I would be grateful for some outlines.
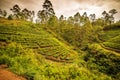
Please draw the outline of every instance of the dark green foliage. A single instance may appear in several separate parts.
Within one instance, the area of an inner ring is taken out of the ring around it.
[[[119,64],[120,63],[116,62],[119,57],[119,53],[117,53],[113,50],[116,49],[120,50],[119,49],[119,31],[118,23],[116,24],[110,25],[106,27],[103,27],[103,20],[101,20],[100,23],[100,25],[95,22],[95,25],[93,25],[89,22],[86,23],[82,26],[74,24],[72,24],[68,21],[61,21],[58,23],[51,23],[47,28],[53,31],[58,35],[64,39],[66,41],[73,46],[74,46],[74,50],[77,50],[79,52],[79,49],[83,50],[85,54],[84,55],[84,59],[87,63],[86,62],[86,67],[97,74],[96,72],[101,72],[106,74],[110,76],[114,79],[120,78],[119,76],[118,78],[119,72]],[[75,78],[73,77],[77,75],[75,73],[73,76],[71,72],[71,78]],[[97,45],[92,45],[93,43],[97,43]],[[98,43],[101,43],[101,46],[98,46]],[[74,23],[72,20],[72,16],[70,21]],[[114,60],[116,56],[116,60],[114,62]],[[103,41],[106,41],[104,44]],[[114,48],[115,49],[110,49],[110,48]],[[81,52],[79,53],[80,55],[81,53]],[[113,26],[116,25],[118,26]],[[88,47],[91,46],[93,47]],[[112,56],[107,56],[110,55]],[[53,21],[55,21],[54,19]],[[74,18],[73,19],[74,21]],[[109,44],[106,44],[107,43]],[[96,47],[97,46],[99,47]]]
[[[104,25],[108,25],[114,23],[114,16],[113,15],[117,13],[117,10],[115,9],[113,9],[109,11],[109,12],[108,14],[105,10],[102,14],[104,17]],[[110,13],[110,14],[109,15],[109,13]]]
[[[38,79],[47,80],[66,80],[73,79],[77,80],[81,79],[82,80],[87,79],[91,80],[95,79],[106,80],[104,79],[111,80],[111,78],[104,75],[104,77],[102,74],[98,75],[92,73],[86,69],[82,67],[80,67],[76,64],[71,64],[73,65],[69,64],[61,63],[62,64],[49,61],[46,61],[45,58],[40,55],[33,52],[33,50],[29,49],[24,49],[22,46],[15,43],[9,43],[11,44],[6,44],[6,46],[4,48],[0,47],[0,64],[6,64],[10,67],[8,68],[13,71],[13,72],[23,76],[29,80],[40,80]],[[101,76],[103,77],[98,77]]]
[[[20,19],[21,17],[21,10],[19,6],[19,5],[16,4],[12,7],[14,8],[9,9],[14,13],[14,19]]]
[[[116,79],[120,78],[120,77],[119,77],[115,75],[119,75],[120,65],[119,61],[120,63],[120,56],[119,56],[115,54],[113,53],[115,52],[105,50],[104,48],[100,47],[100,45],[94,44],[95,45],[90,45],[88,49],[87,50],[88,52],[84,58],[88,65],[89,70],[90,69],[94,69],[92,68],[96,69],[100,70],[99,71],[111,76]],[[96,64],[93,66],[91,65]]]
[[[63,15],[61,15],[59,19],[61,21],[63,21],[65,19]]]
[[[119,22],[111,25],[109,25],[105,26],[103,30],[107,31],[108,30],[113,30],[120,29],[120,23]]]
[[[31,11],[25,8],[26,9],[23,9],[21,13],[22,19],[30,21],[33,21],[33,19],[35,15],[34,11]]]
[[[7,11],[5,10],[1,10],[0,8],[0,17],[1,17],[5,18],[7,15]]]
[[[13,15],[11,13],[8,17],[8,20],[13,20]]]
[[[39,10],[37,14],[37,15],[39,19],[39,21],[43,23],[47,21],[53,16],[55,16],[55,14],[51,1],[47,0],[45,0],[45,1],[42,6],[43,6],[43,10]]]

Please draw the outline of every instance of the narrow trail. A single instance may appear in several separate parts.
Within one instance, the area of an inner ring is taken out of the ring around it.
[[[0,65],[0,80],[26,80],[26,79],[13,73],[8,70],[7,70],[6,66],[7,67],[6,65]]]

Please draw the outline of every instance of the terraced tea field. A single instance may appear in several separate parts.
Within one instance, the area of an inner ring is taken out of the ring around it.
[[[101,41],[102,39],[103,43],[103,46],[105,46],[105,48],[109,49],[116,52],[120,53],[120,26],[119,25],[117,26],[112,27],[112,30],[110,27],[112,26],[108,26],[108,29],[105,28],[104,30],[104,34],[103,32],[102,35],[99,37]]]
[[[33,50],[40,54],[44,55],[47,59],[51,59],[51,60],[63,62],[63,61],[70,62],[75,58],[76,54],[74,51],[70,50],[70,48],[68,46],[61,42],[53,36],[46,31],[40,26],[38,26],[34,24],[30,25],[32,24],[29,22],[23,22],[15,21],[7,22],[7,20],[3,20],[3,22],[1,19],[0,24],[0,42],[15,42],[20,44],[25,47],[23,48],[28,48],[35,49]]]

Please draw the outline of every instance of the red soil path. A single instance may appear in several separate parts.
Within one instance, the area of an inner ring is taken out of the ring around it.
[[[0,80],[26,80],[26,79],[20,76],[18,76],[15,74],[6,69],[6,65],[0,65]]]

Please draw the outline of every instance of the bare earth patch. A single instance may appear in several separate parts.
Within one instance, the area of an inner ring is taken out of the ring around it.
[[[6,69],[7,66],[5,65],[0,65],[0,80],[26,80],[26,79],[13,73]]]

